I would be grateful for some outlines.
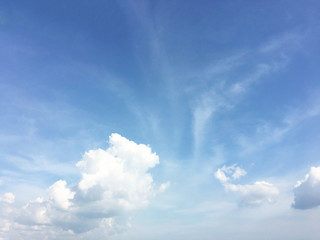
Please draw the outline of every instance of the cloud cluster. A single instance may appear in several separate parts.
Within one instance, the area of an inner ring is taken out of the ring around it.
[[[149,204],[150,199],[158,193],[163,192],[169,186],[169,182],[163,184],[156,188],[152,177],[147,171],[159,164],[159,158],[156,154],[152,152],[150,147],[143,144],[138,144],[123,137],[118,134],[112,134],[109,138],[110,147],[106,150],[99,149],[86,152],[81,160],[76,165],[79,169],[81,173],[81,178],[78,183],[68,188],[66,181],[60,180],[56,182],[48,188],[45,195],[29,202],[21,209],[17,209],[15,215],[14,223],[12,231],[20,232],[24,229],[37,229],[45,234],[49,232],[56,234],[48,238],[67,239],[79,236],[90,239],[90,236],[107,235],[129,226],[127,216],[129,212],[145,207]],[[8,193],[0,198],[1,201],[10,203],[15,199],[12,194]],[[38,239],[42,239],[40,233]],[[14,239],[20,239],[16,235]],[[5,230],[9,231],[9,226]]]
[[[272,184],[265,181],[258,181],[253,184],[247,184],[243,185],[230,183],[234,180],[246,175],[246,171],[235,164],[231,166],[224,166],[220,168],[215,172],[215,176],[223,185],[226,191],[240,192],[241,196],[241,200],[240,205],[249,205],[260,204],[266,201],[270,203],[274,202],[274,197],[279,194],[279,190]]]
[[[292,205],[293,208],[300,209],[308,209],[313,208],[320,205],[320,167],[311,167],[311,168],[308,174],[306,174],[305,178],[297,182],[297,183],[294,188],[294,202]]]
[[[15,196],[10,192],[7,192],[0,196],[0,240],[2,240],[1,236],[10,230],[12,223],[11,219],[13,214],[13,210],[12,205],[13,204],[15,200]]]

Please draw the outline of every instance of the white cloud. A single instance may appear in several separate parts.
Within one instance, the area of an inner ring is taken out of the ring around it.
[[[9,221],[5,219],[0,219],[0,233],[2,232],[6,232],[10,230],[11,225],[10,221]],[[2,239],[1,237],[0,239]]]
[[[66,181],[59,180],[51,186],[48,190],[48,195],[49,201],[52,201],[54,205],[55,205],[59,208],[66,210],[72,205],[71,200],[74,198],[75,192],[71,192],[70,189],[66,188]]]
[[[298,181],[294,188],[294,199],[293,208],[300,209],[307,209],[315,207],[320,205],[320,167],[311,167],[310,171],[306,175],[304,179]]]
[[[272,203],[276,200],[273,198],[279,194],[279,190],[272,184],[265,181],[258,181],[253,184],[239,185],[231,184],[229,183],[225,185],[225,189],[228,190],[241,193],[242,197],[241,202],[242,205],[248,205],[259,204],[265,201]]]
[[[241,195],[241,200],[240,205],[249,205],[260,204],[266,201],[270,203],[274,202],[274,197],[279,194],[279,190],[272,184],[265,181],[257,181],[253,184],[243,184],[245,185],[231,183],[231,181],[235,180],[241,177],[246,175],[246,171],[239,167],[235,165],[229,166],[224,166],[220,168],[215,172],[215,176],[223,185],[226,191],[239,192]]]
[[[10,204],[14,203],[15,197],[13,194],[14,193],[9,192],[5,193],[2,197],[0,195],[0,202],[4,202]]]
[[[132,211],[148,206],[150,200],[157,194],[165,191],[169,187],[170,182],[165,183],[156,188],[153,179],[148,170],[159,164],[159,158],[157,154],[152,152],[149,146],[142,144],[138,144],[123,137],[118,134],[112,134],[109,138],[110,147],[106,150],[99,149],[86,152],[81,160],[76,164],[81,173],[81,178],[79,182],[73,186],[68,187],[66,181],[60,180],[49,187],[44,196],[28,202],[25,206],[20,209],[16,209],[16,216],[14,221],[9,222],[12,230],[17,232],[22,231],[27,232],[34,231],[35,227],[44,235],[49,232],[56,232],[60,236],[55,236],[55,239],[73,239],[78,239],[80,235],[84,239],[91,239],[99,235],[104,236],[115,233],[129,227],[127,215]],[[13,193],[6,193],[0,200],[3,202],[12,203],[14,199]],[[7,227],[8,218],[3,217]]]
[[[168,182],[161,184],[159,188],[159,192],[163,192],[166,191],[167,188],[170,187],[171,184],[168,180]]]
[[[225,174],[223,170],[222,169],[218,169],[215,173],[215,177],[222,183],[225,183],[230,180]]]
[[[50,211],[51,207],[44,199],[39,197],[35,200],[32,200],[27,203],[21,210],[19,214],[18,221],[19,223],[29,225],[35,225],[40,224],[38,225],[46,224],[50,224],[50,218],[48,215],[48,211]]]
[[[8,192],[0,196],[0,238],[1,240],[1,236],[7,232],[11,229],[12,223],[11,219],[14,214],[13,208],[13,204],[15,200],[15,196],[10,192]]]
[[[241,177],[246,175],[247,174],[245,170],[239,167],[235,167],[234,173],[232,175],[233,179],[237,179]]]
[[[235,164],[231,165],[233,166],[228,166],[228,167],[224,165],[223,167],[218,169],[215,173],[215,177],[221,182],[224,183],[228,182],[230,179],[230,178],[235,179],[237,179],[241,177],[246,175],[247,174],[245,170],[239,167]],[[226,175],[226,174],[230,176],[228,178]]]
[[[83,176],[78,185],[81,195],[85,202],[91,199],[95,202],[95,211],[104,212],[109,207],[113,210],[132,210],[147,206],[150,198],[154,195],[153,184],[153,180],[151,176],[147,171],[159,163],[159,158],[156,154],[151,152],[151,148],[143,144],[137,144],[117,134],[112,134],[109,140],[110,146],[106,151],[101,149],[96,150],[92,150],[86,153],[81,161],[76,164]],[[98,207],[96,203],[100,203]]]

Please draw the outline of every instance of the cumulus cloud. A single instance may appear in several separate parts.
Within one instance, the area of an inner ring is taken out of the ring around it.
[[[243,185],[230,183],[233,181],[241,177],[246,175],[246,171],[235,164],[231,166],[224,166],[220,168],[215,172],[215,176],[223,185],[226,191],[238,192],[241,194],[241,198],[240,205],[249,205],[260,204],[266,201],[270,203],[274,202],[274,197],[279,194],[279,190],[272,184],[265,181],[257,181],[253,184],[245,184]]]
[[[7,232],[11,229],[12,221],[12,217],[14,214],[13,207],[12,207],[15,200],[15,196],[11,192],[7,192],[0,196],[0,238],[1,240],[1,236]]]
[[[311,167],[310,171],[306,175],[304,179],[298,181],[294,188],[294,202],[292,205],[293,208],[300,209],[308,209],[316,207],[320,205],[320,167]]]
[[[148,170],[159,164],[159,158],[157,154],[152,152],[149,146],[142,144],[138,144],[123,137],[118,134],[112,134],[109,138],[109,148],[105,150],[101,149],[91,150],[85,153],[83,157],[76,165],[80,171],[81,177],[78,183],[68,187],[66,180],[59,180],[49,187],[44,196],[38,198],[30,201],[20,209],[16,209],[16,216],[14,220],[14,231],[19,232],[37,228],[39,233],[39,239],[43,239],[40,233],[44,236],[50,232],[54,232],[55,236],[48,237],[56,239],[78,239],[80,233],[82,239],[92,239],[99,235],[104,236],[120,231],[129,226],[128,217],[130,212],[147,206],[152,198],[157,194],[165,191],[169,187],[170,182],[164,183],[157,187],[156,186],[151,175]],[[13,194],[7,193],[0,200],[0,201],[9,203],[13,202],[14,198]],[[5,226],[8,226],[8,220],[5,220]],[[4,230],[9,231],[8,227]]]
[[[241,177],[246,175],[247,174],[245,170],[239,167],[235,164],[231,166],[224,166],[216,171],[215,176],[217,179],[223,183],[225,183],[230,180],[230,177],[233,179],[237,179]],[[230,175],[231,176],[229,177],[226,176],[226,174]]]
[[[112,134],[109,140],[111,146],[106,151],[101,149],[96,150],[92,150],[86,153],[81,161],[76,164],[83,176],[78,185],[81,197],[86,202],[95,202],[94,210],[90,207],[90,212],[94,211],[103,212],[108,212],[107,206],[114,210],[134,210],[148,205],[149,199],[154,195],[153,184],[153,180],[151,176],[147,171],[159,163],[159,158],[156,154],[151,152],[151,148],[143,144],[137,144],[117,134]],[[103,207],[101,210],[99,206]]]
[[[52,202],[53,204],[59,208],[66,210],[72,205],[72,202],[69,200],[72,200],[74,198],[75,192],[71,192],[70,189],[66,188],[66,181],[59,180],[50,187],[47,194],[48,196],[48,200]]]
[[[274,197],[278,195],[279,194],[279,190],[272,184],[265,181],[257,181],[253,184],[239,185],[229,184],[225,185],[226,190],[230,190],[236,192],[240,192],[242,196],[241,203],[241,205],[248,205],[259,204],[265,201],[272,203],[274,202]]]
[[[0,196],[0,202],[8,203],[10,204],[14,203],[15,197],[13,194],[14,193],[8,192],[6,193],[2,196]]]

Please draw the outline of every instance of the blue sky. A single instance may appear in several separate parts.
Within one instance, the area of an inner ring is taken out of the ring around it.
[[[320,124],[320,55],[319,2],[314,0],[242,1],[128,1],[39,1],[12,0],[0,2],[0,227],[0,239],[82,239],[258,239],[319,239],[320,234],[317,228],[320,214]]]

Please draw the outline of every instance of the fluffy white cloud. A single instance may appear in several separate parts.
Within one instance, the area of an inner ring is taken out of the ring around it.
[[[53,205],[57,206],[57,207],[65,210],[69,208],[72,204],[71,200],[74,198],[75,192],[71,192],[70,189],[66,188],[66,181],[65,181],[60,180],[55,183],[49,188],[47,193],[48,197],[48,200],[52,202],[54,204]]]
[[[90,202],[87,206],[90,210],[90,212],[94,211],[103,212],[108,212],[110,207],[111,210],[132,210],[147,206],[150,198],[154,195],[153,184],[153,180],[151,176],[147,171],[159,163],[159,157],[154,153],[152,153],[151,148],[143,144],[137,144],[117,134],[112,134],[109,139],[110,147],[106,151],[101,149],[96,150],[92,150],[86,153],[83,158],[77,165],[80,170],[82,177],[78,185],[79,193],[85,202]],[[92,201],[95,204],[92,206]]]
[[[305,178],[297,182],[297,183],[294,188],[294,202],[292,206],[297,209],[307,209],[315,207],[320,205],[320,167],[311,167],[311,168],[308,174],[306,174]]]
[[[270,203],[274,202],[274,197],[279,194],[279,190],[272,184],[265,181],[258,181],[253,184],[247,184],[243,185],[230,183],[234,180],[246,175],[246,171],[239,167],[235,165],[229,166],[224,166],[220,168],[215,172],[215,176],[223,185],[226,191],[240,192],[241,196],[241,200],[240,205],[248,205],[259,204],[265,201]]]
[[[8,203],[10,204],[14,203],[15,197],[13,194],[14,193],[9,192],[5,193],[2,197],[0,195],[0,202]]]
[[[101,149],[87,151],[81,160],[76,165],[80,171],[81,175],[81,179],[77,184],[68,187],[66,181],[60,180],[49,187],[44,196],[28,202],[25,206],[20,209],[16,209],[14,221],[10,222],[4,218],[4,230],[9,231],[9,225],[14,227],[10,230],[17,232],[29,232],[35,229],[39,232],[39,239],[49,233],[56,233],[47,239],[78,239],[80,235],[82,239],[92,239],[99,235],[104,236],[120,231],[129,226],[127,218],[129,211],[136,210],[148,206],[150,200],[158,193],[165,191],[170,184],[169,182],[162,184],[156,188],[153,179],[148,170],[159,164],[159,158],[156,153],[152,152],[149,146],[142,144],[138,144],[123,137],[118,134],[112,134],[109,138],[109,148],[105,150]],[[7,193],[0,200],[0,201],[9,203],[13,202],[14,198],[13,194]],[[16,235],[14,238],[19,239]]]
[[[235,164],[231,166],[224,166],[216,171],[215,176],[217,179],[223,183],[225,183],[231,179],[229,178],[235,179],[234,180],[246,175],[247,174],[245,170],[239,167]],[[230,177],[228,177],[225,174],[230,175]]]
[[[12,218],[14,214],[13,208],[13,204],[15,200],[15,196],[10,192],[8,192],[0,196],[0,238],[1,240],[1,236],[7,232],[10,231],[12,224]]]
[[[279,191],[274,185],[269,183],[265,181],[258,181],[253,184],[249,185],[249,184],[244,185],[226,184],[225,186],[226,190],[230,190],[236,192],[240,192],[242,196],[241,203],[243,205],[248,205],[259,204],[265,201],[269,202],[270,203],[274,202],[274,197],[278,195]]]
[[[222,169],[219,169],[215,172],[215,176],[221,183],[225,183],[230,180],[226,175]]]
[[[45,224],[50,224],[50,218],[47,213],[51,210],[51,205],[42,198],[38,197],[36,200],[32,200],[27,203],[21,210],[19,214],[18,221],[19,223],[29,225],[35,225],[40,224],[38,225]]]

